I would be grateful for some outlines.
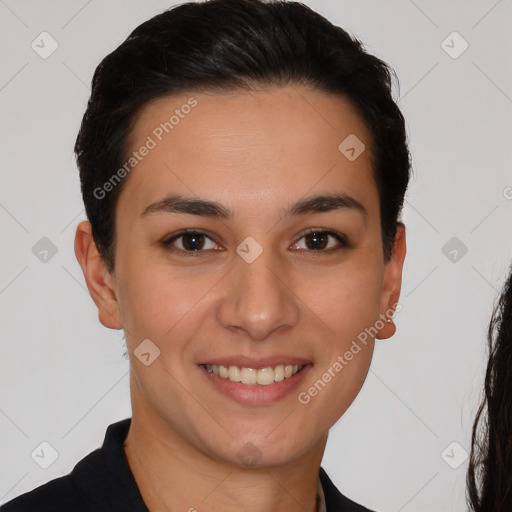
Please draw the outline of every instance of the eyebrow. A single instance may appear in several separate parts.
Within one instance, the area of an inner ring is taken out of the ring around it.
[[[233,211],[225,206],[218,202],[199,198],[186,197],[179,195],[172,195],[166,197],[151,204],[146,207],[141,214],[141,217],[157,213],[172,213],[196,215],[229,220],[234,217]],[[281,210],[282,218],[347,209],[354,210],[362,214],[366,220],[368,213],[364,206],[356,199],[346,194],[329,194],[325,195],[320,195],[304,198],[285,209]]]

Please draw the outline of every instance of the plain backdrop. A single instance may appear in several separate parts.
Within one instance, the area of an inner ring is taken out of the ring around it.
[[[361,39],[371,51],[395,68],[401,81],[395,95],[407,120],[414,171],[403,216],[407,229],[408,248],[396,334],[391,340],[377,342],[372,368],[357,400],[331,431],[323,465],[339,489],[353,499],[381,512],[443,512],[465,510],[465,480],[471,428],[481,391],[486,354],[486,331],[493,304],[510,265],[512,233],[512,6],[510,0],[419,0],[363,1],[311,0],[304,2]],[[85,218],[72,148],[90,92],[89,85],[95,68],[105,55],[115,49],[137,25],[174,4],[171,0],[46,1],[0,0],[0,230],[2,236],[0,254],[1,389],[0,396],[0,497],[1,503],[70,471],[78,460],[101,444],[107,424],[129,416],[128,363],[123,356],[122,331],[107,330],[100,323],[73,251],[74,227]],[[30,455],[47,441],[59,455],[48,469],[41,468]],[[50,248],[46,261],[41,261],[37,243]],[[59,45],[46,59],[41,57],[41,37],[45,37],[45,52]]]

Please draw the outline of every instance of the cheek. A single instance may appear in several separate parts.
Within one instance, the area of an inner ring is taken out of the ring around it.
[[[358,343],[358,347],[355,351],[353,344],[351,349],[345,351],[337,361],[341,366],[342,370],[334,377],[330,383],[333,387],[332,393],[337,401],[336,414],[333,415],[335,421],[347,410],[360,391],[366,378],[371,362],[374,345],[373,341],[370,341],[366,344]],[[332,368],[330,373],[334,373],[334,368]]]
[[[123,325],[127,334],[136,343],[146,338],[153,339],[161,348],[173,339],[173,346],[181,339],[192,338],[199,328],[198,319],[207,320],[208,308],[213,308],[209,291],[217,292],[216,285],[225,272],[201,271],[197,268],[178,267],[163,261],[152,261],[141,252],[131,252],[130,258],[118,258],[120,294],[119,300]],[[353,254],[344,263],[327,267],[321,272],[291,272],[288,276],[288,284],[293,291],[288,300],[297,301],[298,308],[303,310],[305,324],[318,323],[322,330],[320,337],[336,340],[336,350],[350,343],[362,331],[374,323],[378,316],[382,268],[378,266],[372,251],[364,250]],[[332,352],[331,343],[325,345],[326,353]],[[227,286],[225,280],[220,286]]]
[[[356,349],[349,350],[349,346],[339,346],[337,350],[330,354],[329,362],[323,366],[315,376],[297,395],[298,402],[308,417],[308,424],[316,430],[320,430],[331,427],[348,409],[360,391],[369,370],[373,351],[373,342],[370,341]]]
[[[317,279],[315,287],[309,282],[309,291],[305,289],[308,304],[330,329],[337,339],[347,341],[355,338],[360,332],[374,324],[378,317],[379,312],[382,272],[375,266],[365,266],[365,261],[346,266],[338,271],[334,271],[329,277],[323,277],[320,283]],[[316,290],[313,294],[312,290]]]
[[[122,281],[123,285],[120,291],[121,312],[123,323],[128,335],[132,334],[138,337],[154,339],[160,346],[166,340],[173,338],[173,333],[179,332],[181,337],[188,324],[186,315],[194,315],[194,310],[204,297],[205,293],[213,286],[214,282],[211,276],[203,279],[192,279],[186,275],[186,270],[176,270],[167,265],[157,265],[148,262],[144,265],[135,265],[125,268]]]

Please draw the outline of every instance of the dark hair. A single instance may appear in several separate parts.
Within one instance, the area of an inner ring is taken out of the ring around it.
[[[477,512],[512,511],[512,266],[509,275],[498,301],[494,308],[488,330],[489,357],[485,378],[485,395],[479,407],[473,427],[471,453],[467,477],[468,497],[471,508]]]
[[[344,95],[352,101],[371,131],[373,145],[374,175],[379,193],[384,259],[388,260],[392,253],[397,224],[410,176],[410,159],[403,116],[392,98],[392,78],[396,74],[383,61],[367,53],[362,43],[303,4],[291,1],[239,0],[210,0],[202,3],[190,2],[169,9],[138,26],[118,48],[103,59],[94,73],[91,94],[75,145],[75,150],[85,208],[97,248],[110,271],[114,270],[115,226],[115,207],[126,178],[100,199],[97,192],[126,161],[129,136],[141,108],[156,98],[193,91],[224,92],[228,90],[257,90],[259,86],[283,86],[291,84],[302,84],[324,92]]]

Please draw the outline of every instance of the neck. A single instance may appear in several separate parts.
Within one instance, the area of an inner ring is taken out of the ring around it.
[[[221,512],[248,510],[256,512],[265,512],[269,510],[314,512],[318,510],[317,493],[319,468],[327,439],[327,434],[303,456],[290,462],[278,465],[254,467],[241,467],[219,459],[202,451],[171,429],[161,418],[132,402],[133,407],[132,422],[124,446],[129,465],[146,506],[153,512],[167,512],[171,510]]]

